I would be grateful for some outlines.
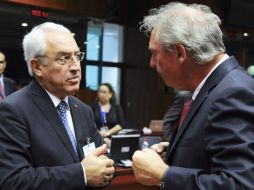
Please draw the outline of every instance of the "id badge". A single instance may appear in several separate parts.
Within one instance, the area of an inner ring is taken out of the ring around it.
[[[95,143],[93,142],[91,143],[90,143],[82,147],[84,155],[85,156],[86,156],[92,151],[96,148],[95,145]]]

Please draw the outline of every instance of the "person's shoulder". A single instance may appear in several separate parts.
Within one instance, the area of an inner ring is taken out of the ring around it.
[[[76,97],[74,96],[69,96],[69,103],[73,104],[84,109],[91,109],[91,106],[90,106]]]
[[[4,81],[9,83],[16,84],[15,80],[11,79],[12,78],[6,77],[4,75],[3,79]]]
[[[119,104],[113,104],[111,105],[113,109],[120,110],[122,110],[122,106]]]
[[[26,87],[22,87],[24,88],[18,90],[7,96],[7,97],[3,100],[9,104],[13,104],[15,106],[22,105],[23,107],[27,107],[23,105],[25,104],[31,100],[31,97],[28,95],[30,94],[27,85]]]
[[[93,111],[98,111],[100,109],[99,104],[97,101],[93,103],[89,106],[91,107]]]

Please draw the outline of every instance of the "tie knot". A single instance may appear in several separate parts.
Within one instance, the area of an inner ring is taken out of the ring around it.
[[[58,105],[58,108],[60,112],[65,112],[66,111],[66,107],[67,105],[65,101],[61,101]]]

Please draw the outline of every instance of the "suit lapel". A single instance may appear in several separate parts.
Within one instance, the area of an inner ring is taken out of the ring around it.
[[[179,141],[182,137],[188,127],[192,127],[189,124],[194,116],[198,113],[199,107],[201,106],[208,96],[210,91],[224,78],[227,74],[228,73],[239,65],[237,61],[234,57],[231,57],[225,61],[219,66],[215,70],[208,78],[203,86],[192,104],[190,109],[185,118],[174,139],[169,148],[167,154],[167,161],[171,157],[174,151],[173,151]]]
[[[75,130],[76,139],[79,153],[82,159],[84,157],[82,149],[82,145],[84,145],[85,141],[84,133],[81,126],[85,124],[81,122],[80,113],[80,107],[75,102],[72,97],[69,97],[69,104],[72,117],[73,123]]]
[[[208,89],[206,87],[202,87],[202,89],[199,94],[198,96],[192,104],[190,109],[187,114],[181,126],[178,130],[175,136],[175,138],[171,144],[169,148],[169,152],[167,153],[168,157],[167,155],[168,158],[174,149],[176,145],[179,141],[183,135],[187,128],[189,123],[194,116],[198,111],[198,109],[202,104],[206,98],[208,94]]]
[[[79,160],[72,146],[71,142],[67,133],[64,127],[57,111],[53,103],[48,95],[44,89],[34,80],[31,84],[30,87],[33,95],[32,97],[32,101],[36,104],[38,108],[43,114],[47,119],[57,134],[60,139],[67,149],[72,156],[75,161],[78,162]]]

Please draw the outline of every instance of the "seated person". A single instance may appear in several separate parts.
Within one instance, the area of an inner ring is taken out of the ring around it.
[[[115,134],[119,132],[122,128],[124,124],[124,120],[123,113],[122,109],[120,105],[116,103],[115,93],[110,83],[103,83],[99,86],[98,95],[98,101],[94,104],[91,106],[93,110],[96,124],[99,130],[101,135],[108,146],[109,148],[110,146],[110,136]]]

